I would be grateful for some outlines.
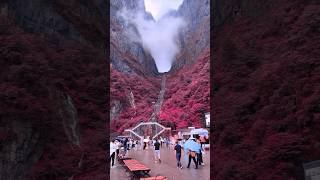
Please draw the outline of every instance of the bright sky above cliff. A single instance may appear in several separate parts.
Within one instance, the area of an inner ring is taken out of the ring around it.
[[[161,16],[162,16],[169,11],[173,9],[175,10],[179,9],[177,8],[182,4],[183,0],[144,0],[145,4],[146,11],[150,12],[154,18],[155,20],[159,20]]]
[[[170,71],[172,64],[175,60],[175,56],[179,53],[180,49],[177,43],[178,33],[179,35],[180,30],[187,25],[182,17],[162,16],[171,10],[176,10],[183,1],[184,0],[146,0],[146,8],[152,15],[156,21],[149,19],[145,18],[145,10],[137,11],[137,12],[128,10],[125,8],[119,11],[118,15],[122,17],[127,23],[131,23],[135,26],[138,31],[139,36],[135,34],[133,30],[131,31],[127,30],[127,35],[131,40],[142,44],[143,47],[150,53],[154,60],[157,67],[159,73],[162,73]],[[150,11],[150,4],[152,9]]]

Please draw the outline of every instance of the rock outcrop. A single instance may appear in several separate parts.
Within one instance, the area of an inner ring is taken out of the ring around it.
[[[0,123],[2,125],[0,130],[1,134],[0,155],[1,160],[0,167],[0,175],[1,179],[14,180],[20,179],[24,179],[25,173],[34,163],[38,161],[41,156],[43,152],[44,144],[45,140],[40,135],[32,126],[29,122],[25,122],[17,121],[15,117],[6,117],[1,119]]]
[[[192,66],[196,61],[199,56],[204,50],[210,46],[210,5],[209,0],[205,0],[201,2],[199,2],[192,0],[184,0],[182,4],[179,8],[175,15],[183,18],[186,24],[185,28],[183,28],[179,35],[180,52],[176,59],[176,60],[173,64],[173,71],[182,68],[187,65]]]
[[[136,41],[140,38],[136,28],[132,24],[128,24],[120,15],[121,11],[125,8],[132,11],[137,12],[144,12],[146,17],[152,18],[152,16],[145,12],[144,1],[142,0],[135,1],[117,0],[112,0],[110,3],[110,39],[110,58],[113,69],[114,68],[121,72],[132,74],[132,73],[142,75],[150,75],[157,74],[157,71],[155,63],[153,59],[149,53],[145,51],[141,44]]]

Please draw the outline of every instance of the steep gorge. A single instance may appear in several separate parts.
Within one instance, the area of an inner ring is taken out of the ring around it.
[[[210,110],[209,101],[209,61],[210,57],[209,42],[209,1],[204,1],[200,2],[192,0],[185,0],[177,11],[170,12],[172,16],[181,16],[186,22],[186,27],[180,32],[178,43],[181,50],[174,63],[172,70],[167,73],[162,74],[156,72],[154,61],[150,55],[143,57],[139,56],[142,50],[143,54],[149,54],[144,49],[130,40],[119,27],[128,28],[121,17],[113,16],[112,21],[117,23],[111,23],[111,29],[115,31],[113,36],[124,39],[126,41],[117,41],[115,45],[129,54],[117,54],[117,57],[111,56],[111,108],[115,109],[117,102],[121,102],[122,109],[117,112],[119,114],[115,118],[111,120],[111,132],[121,132],[125,129],[133,126],[142,121],[149,121],[152,119],[156,119],[164,125],[170,126],[173,128],[184,128],[192,125],[197,127],[201,126],[203,113]],[[140,3],[144,1],[134,1],[134,4],[118,1],[114,1],[117,6],[116,10],[119,10],[123,7],[133,10]],[[130,92],[134,93],[136,108],[132,108],[127,97]],[[153,17],[145,11],[143,5],[141,7],[148,19]],[[162,81],[166,77],[166,84],[163,90]],[[111,55],[119,50],[111,48]],[[138,49],[131,51],[134,46],[138,46]],[[126,45],[132,48],[126,50]],[[127,60],[126,57],[132,57]],[[123,62],[125,64],[119,67]],[[199,10],[202,14],[198,14]],[[140,65],[137,61],[141,61]]]

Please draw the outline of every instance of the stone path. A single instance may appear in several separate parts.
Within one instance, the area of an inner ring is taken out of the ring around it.
[[[204,157],[205,166],[199,166],[199,169],[195,169],[195,166],[193,162],[191,162],[190,169],[186,168],[188,162],[184,158],[184,154],[182,157],[182,163],[184,167],[183,169],[178,169],[176,166],[175,152],[171,149],[167,149],[165,146],[161,148],[161,157],[162,163],[154,163],[153,149],[143,150],[130,150],[128,156],[136,159],[151,169],[149,175],[154,176],[160,175],[168,177],[169,180],[179,180],[177,179],[192,180],[196,179],[199,180],[210,180],[210,163],[209,165],[210,160],[209,151],[207,151]],[[118,163],[116,163],[116,167],[111,169],[110,173],[111,179],[126,180],[130,179],[129,174],[125,172],[125,168]]]
[[[155,121],[155,117],[159,114],[164,98],[165,91],[166,81],[166,75],[163,75],[161,81],[161,88],[159,93],[157,102],[155,103],[153,108],[153,112],[150,119],[152,120],[150,121]]]

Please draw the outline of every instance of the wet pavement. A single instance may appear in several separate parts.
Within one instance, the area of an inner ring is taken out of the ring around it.
[[[183,169],[178,169],[176,163],[175,152],[172,148],[168,149],[167,147],[161,147],[161,163],[155,163],[154,158],[154,149],[142,150],[129,150],[128,157],[136,159],[151,169],[152,170],[148,173],[152,176],[158,176],[160,175],[168,177],[169,180],[173,179],[174,180],[182,179],[187,180],[195,180],[193,179],[202,180],[210,180],[210,160],[209,151],[206,151],[204,157],[203,157],[205,165],[204,166],[200,165],[198,169],[195,169],[194,161],[191,161],[190,168],[186,168],[188,162],[185,158],[184,154],[182,154],[181,161],[183,165]],[[121,166],[117,161],[115,167],[111,168],[110,175],[111,180],[126,180],[131,179],[129,172],[126,172],[125,167]]]

